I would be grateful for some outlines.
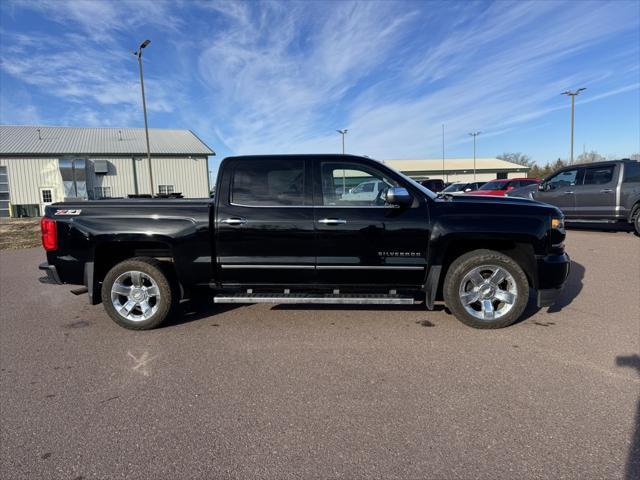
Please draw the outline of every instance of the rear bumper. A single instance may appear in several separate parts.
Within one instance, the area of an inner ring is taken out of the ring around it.
[[[556,301],[562,290],[570,271],[571,260],[568,254],[564,253],[560,255],[550,255],[537,259],[538,268],[537,306],[541,308],[552,305]]]
[[[50,265],[45,262],[39,265],[39,270],[46,272],[46,276],[39,279],[40,283],[55,284],[62,284],[56,268],[54,265]]]

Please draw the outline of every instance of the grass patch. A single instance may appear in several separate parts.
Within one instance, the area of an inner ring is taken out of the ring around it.
[[[39,222],[39,218],[3,219],[0,219],[0,250],[20,249],[41,246],[41,238]]]

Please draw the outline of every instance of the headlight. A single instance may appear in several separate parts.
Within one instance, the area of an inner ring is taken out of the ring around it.
[[[562,217],[552,217],[551,222],[551,228],[554,229],[563,230],[564,228],[564,218]]]

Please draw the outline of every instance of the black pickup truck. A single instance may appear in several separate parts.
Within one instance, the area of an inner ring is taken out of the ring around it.
[[[102,302],[108,314],[123,327],[142,330],[158,326],[171,314],[181,299],[209,290],[215,303],[272,303],[405,304],[422,303],[431,310],[439,299],[465,324],[478,328],[498,328],[512,324],[522,315],[533,289],[538,307],[554,302],[568,275],[570,262],[562,244],[565,237],[562,213],[558,208],[527,199],[436,195],[409,178],[372,159],[347,155],[275,155],[226,158],[221,164],[214,199],[193,200],[179,199],[108,200],[52,204],[40,223],[48,261],[39,267],[48,274],[41,281],[81,285],[74,293],[87,293],[92,304]],[[382,188],[354,188],[366,183],[383,182]]]

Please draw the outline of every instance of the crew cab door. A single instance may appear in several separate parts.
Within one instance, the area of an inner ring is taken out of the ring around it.
[[[311,170],[308,166],[308,159],[280,157],[249,157],[228,159],[221,167],[221,178],[216,196],[215,241],[217,280],[224,284],[256,284],[267,285],[311,283],[315,278],[315,237],[312,201]]]
[[[368,162],[355,160],[327,159],[318,158],[314,162],[314,193],[315,229],[317,233],[317,283],[338,288],[342,286],[388,286],[392,288],[421,285],[424,281],[429,233],[429,213],[426,199],[415,197],[412,206],[401,207],[386,204],[384,199],[388,187],[405,187],[403,179],[395,174]],[[362,198],[349,194],[348,187],[360,185],[366,182],[381,185],[370,197]]]
[[[577,217],[584,218],[602,219],[615,218],[616,214],[616,189],[618,181],[620,165],[612,164],[585,168],[584,178],[581,184],[575,186],[575,213]]]
[[[575,204],[576,186],[581,180],[583,170],[578,168],[573,168],[558,172],[541,184],[542,191],[533,192],[533,199],[559,207],[567,217],[571,217],[575,216]]]

